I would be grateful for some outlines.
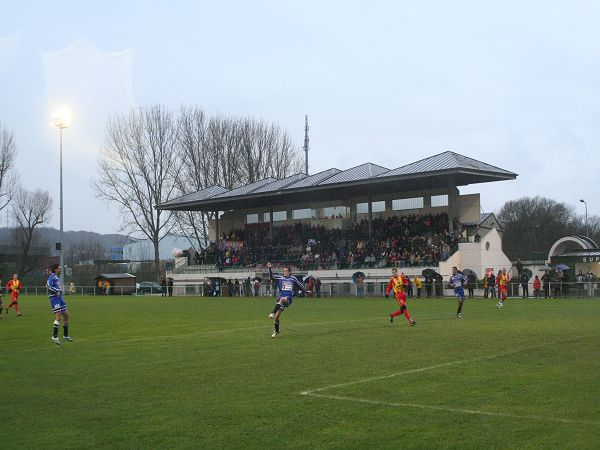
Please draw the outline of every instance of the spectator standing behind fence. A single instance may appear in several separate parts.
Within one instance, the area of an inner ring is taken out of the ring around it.
[[[467,282],[468,298],[474,298],[474,291],[476,284],[476,278],[474,274],[470,273],[466,278]]]
[[[255,279],[254,282],[254,296],[257,297],[259,296],[259,293],[261,284],[259,280],[257,279]]]
[[[529,298],[529,292],[528,287],[529,277],[526,272],[522,272],[521,275],[520,279],[522,288],[522,298]]]
[[[244,292],[246,297],[252,296],[251,295],[251,282],[250,277],[247,277],[244,282]]]
[[[496,278],[494,274],[493,270],[490,270],[488,277],[489,292],[489,296],[490,298],[494,298],[496,297],[496,293],[495,284]]]
[[[421,297],[422,283],[418,275],[414,277],[414,285],[416,289],[416,297],[419,298]]]
[[[538,276],[539,275],[535,275],[533,284],[534,294],[534,298],[541,298],[541,282]]]
[[[103,292],[104,288],[104,283],[102,279],[98,279],[97,284],[98,291],[97,291],[96,295],[100,295]]]
[[[228,296],[231,297],[233,296],[233,283],[231,279],[228,279],[227,283],[226,284],[228,291]]]
[[[362,276],[358,276],[356,280],[357,290],[357,297],[361,298],[364,297],[364,279]]]
[[[316,279],[315,284],[316,293],[316,297],[319,298],[321,297],[321,281],[320,279]]]
[[[553,285],[554,291],[554,297],[556,298],[560,298],[561,294],[561,289],[562,275],[561,271],[557,270],[556,269],[554,276],[554,287]]]
[[[562,281],[561,285],[562,289],[562,295],[566,297],[570,296],[569,295],[570,285],[570,279],[568,273],[569,272],[563,271],[562,274]]]
[[[111,285],[110,281],[107,278],[104,283],[105,293],[105,295],[110,295],[110,291]]]
[[[483,291],[483,298],[488,298],[489,292],[489,278],[487,273],[486,272],[482,281]]]
[[[239,281],[236,277],[234,284],[234,295],[237,296],[241,296],[240,285]]]
[[[585,276],[580,268],[579,272],[576,277],[577,285],[577,297],[584,297],[585,281]]]
[[[433,280],[433,276],[430,274],[428,274],[425,278],[425,282],[426,294],[428,298],[430,298],[432,294]]]
[[[167,281],[165,277],[164,277],[160,279],[161,291],[161,297],[166,297],[167,295]]]
[[[541,280],[543,284],[543,288],[544,298],[549,298],[550,296],[550,284],[551,278],[549,273],[548,270],[545,270],[544,274],[541,279]]]

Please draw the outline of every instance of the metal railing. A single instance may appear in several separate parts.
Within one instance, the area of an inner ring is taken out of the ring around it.
[[[439,267],[439,261],[427,262],[423,262],[416,264],[407,263],[403,261],[391,262],[384,260],[376,262],[355,262],[351,263],[343,262],[339,262],[324,264],[317,262],[307,262],[300,260],[275,260],[271,262],[275,268],[286,266],[290,266],[295,271],[299,271],[304,272],[318,270],[337,270],[354,269],[358,270],[399,267],[397,268],[418,267]],[[266,264],[262,264],[246,265],[240,264],[218,265],[205,264],[201,265],[188,265],[184,267],[175,269],[172,273],[180,273],[197,274],[219,272],[225,273],[232,272],[255,271],[255,270],[266,271]]]
[[[64,292],[64,296],[77,295],[102,296],[111,295],[194,296],[230,296],[229,289],[225,283],[221,283],[217,289],[208,289],[206,284],[198,283],[176,284],[172,287],[162,288],[146,287],[140,288],[112,286],[108,292],[95,286],[77,286]],[[507,286],[507,297],[550,298],[593,298],[600,297],[600,281],[579,283],[575,282],[563,283],[551,282],[536,291],[530,282],[526,292],[521,284],[511,283]],[[319,289],[313,288],[312,297],[335,297],[344,296],[373,297],[384,296],[389,278],[367,278],[363,284],[340,280],[323,280]],[[445,280],[443,283],[423,284],[419,294],[417,287],[411,286],[408,291],[408,297],[433,297],[454,296],[454,293]],[[249,288],[246,284],[233,285],[231,296],[273,296],[273,287],[266,282],[261,284],[257,292],[252,284]],[[485,289],[479,281],[472,291],[473,297],[478,298],[497,298],[499,294],[498,289]],[[47,296],[48,292],[45,286],[24,286],[21,290],[21,295],[40,295]],[[464,296],[469,297],[471,291],[466,287]]]

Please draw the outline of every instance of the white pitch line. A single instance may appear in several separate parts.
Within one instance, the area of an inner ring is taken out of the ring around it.
[[[398,376],[420,372],[471,362],[483,360],[492,359],[525,351],[539,348],[558,343],[579,340],[588,336],[580,336],[577,337],[539,344],[537,345],[491,355],[477,357],[455,361],[419,368],[398,372],[382,376],[371,377],[364,379],[341,383],[307,390],[300,393],[302,395],[311,395],[314,393],[336,388],[360,384],[391,378]]]
[[[90,336],[77,339],[77,342],[89,343],[93,341],[97,344],[115,344],[156,340],[184,338],[188,337],[212,335],[233,332],[250,331],[264,329],[270,326],[265,321],[265,325],[250,327],[222,329],[218,330],[201,331],[192,333],[167,335],[159,335],[125,339],[101,340],[103,336],[101,335]],[[376,320],[380,321],[380,318],[365,319],[361,319],[338,321],[333,321],[310,323],[297,323],[288,325],[291,329],[298,327],[315,326],[359,322],[363,322]],[[56,349],[56,344],[46,346],[27,349],[21,349],[20,352],[29,352],[42,351],[50,349]],[[76,345],[74,343],[68,345]]]
[[[477,415],[484,415],[498,417],[504,417],[520,419],[528,419],[557,422],[571,424],[600,425],[600,422],[596,422],[581,420],[564,419],[560,418],[550,417],[535,415],[522,415],[507,413],[486,411],[465,409],[443,407],[431,405],[425,405],[410,403],[405,403],[389,402],[366,399],[348,397],[322,394],[317,394],[306,392],[302,394],[308,396],[335,400],[350,401],[368,404],[396,407],[405,407],[423,409],[447,412],[468,414]]]

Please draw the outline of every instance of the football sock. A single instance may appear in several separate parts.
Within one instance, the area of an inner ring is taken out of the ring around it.
[[[457,315],[458,313],[459,315],[462,311],[463,302],[459,302],[458,305]]]
[[[404,315],[406,318],[408,322],[412,322],[411,316],[410,315],[407,309],[404,309]]]
[[[69,336],[68,331],[68,327],[69,329],[68,325],[63,325],[63,334],[65,337]]]
[[[390,316],[395,317],[396,317],[402,314],[402,311],[400,310],[398,310],[390,314]]]
[[[15,309],[18,316],[19,313],[19,307],[18,303],[15,303]]]
[[[59,323],[60,322],[55,321],[53,325],[53,337],[56,338],[58,337]]]
[[[279,322],[278,320],[274,322],[275,333],[276,332],[278,333],[280,330],[280,320]]]

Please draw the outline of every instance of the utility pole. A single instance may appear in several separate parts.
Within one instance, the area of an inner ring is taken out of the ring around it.
[[[308,119],[308,115],[305,115],[305,129],[304,148],[303,146],[305,153],[305,173],[308,177],[308,161],[309,141],[309,136],[308,134],[309,130]]]

